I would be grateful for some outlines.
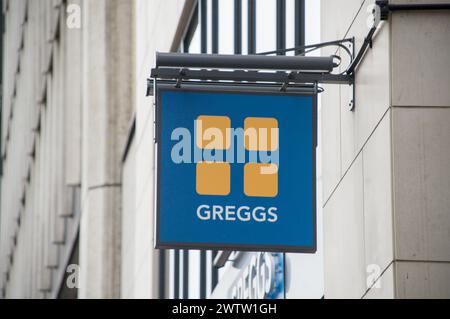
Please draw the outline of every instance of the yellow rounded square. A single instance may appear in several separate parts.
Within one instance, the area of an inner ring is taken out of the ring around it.
[[[276,197],[278,194],[278,166],[274,164],[247,163],[244,168],[244,192],[246,196],[255,197]]]
[[[226,163],[215,163],[201,162],[196,164],[196,192],[200,195],[215,195],[224,196],[229,195],[230,191],[230,177],[231,173],[230,164]]]
[[[253,151],[275,151],[278,147],[278,142],[279,138],[278,133],[278,123],[277,119],[273,118],[265,118],[247,117],[244,122],[245,142],[245,146],[246,150]]]
[[[203,149],[211,149],[222,150],[230,148],[230,135],[231,121],[229,117],[225,116],[202,116],[197,117],[196,124],[196,144],[198,148]]]

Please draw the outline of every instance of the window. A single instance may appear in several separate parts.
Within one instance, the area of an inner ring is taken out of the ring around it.
[[[226,1],[220,0],[218,4],[218,12],[220,12],[217,23],[218,25],[218,35],[220,35],[218,39],[218,51],[222,54],[234,54],[234,23],[235,25],[234,5],[233,1]]]
[[[182,50],[186,53],[200,53],[201,51],[200,33],[199,20],[199,10],[197,5],[194,10],[190,23],[183,40],[183,46]]]
[[[269,0],[262,1],[257,1],[255,10],[256,16],[256,52],[263,52],[278,49],[277,45],[277,41],[283,39],[277,38],[279,25],[278,24],[277,18],[281,18],[277,16],[277,7],[279,3],[285,3],[285,1]]]
[[[198,0],[194,8],[190,22],[186,29],[180,48],[181,52],[192,53],[250,54],[304,45],[305,41],[305,0]],[[211,251],[170,250],[168,255],[160,257],[169,264],[165,268],[170,274],[166,277],[169,285],[163,284],[162,286],[170,286],[166,295],[162,291],[162,295],[170,298],[207,298],[219,281],[219,270],[212,264],[217,252]]]

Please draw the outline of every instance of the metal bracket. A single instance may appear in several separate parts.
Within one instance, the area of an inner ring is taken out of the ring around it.
[[[231,85],[235,89],[240,86],[244,91],[262,87],[273,92],[273,86],[279,85],[278,92],[302,92],[314,94],[320,93],[324,90],[318,85],[323,84],[346,84],[352,87],[352,95],[348,106],[353,111],[355,104],[354,76],[355,63],[361,58],[360,53],[355,59],[354,38],[346,38],[341,40],[327,42],[284,50],[285,52],[295,50],[304,54],[325,46],[336,46],[349,55],[351,65],[347,71],[339,73],[332,73],[333,69],[340,65],[341,59],[333,55],[325,57],[299,56],[239,55],[157,53],[156,68],[152,69],[151,76],[147,84],[147,96],[155,94],[155,86],[156,82],[166,85],[172,85],[176,88],[187,87],[199,87],[206,90],[208,86],[221,87],[226,89]],[[266,54],[273,54],[273,51]]]
[[[349,111],[353,111],[355,110],[356,100],[356,93],[355,86],[354,84],[350,84],[350,94],[348,106]]]
[[[295,72],[264,72],[239,70],[229,71],[203,69],[201,70],[185,69],[182,78],[183,81],[199,80],[206,81],[233,81],[237,84],[244,82],[253,82],[299,84],[316,83],[314,82],[329,84],[348,84],[353,82],[353,75],[341,74],[319,73]],[[180,80],[180,69],[172,68],[160,68],[152,70],[151,77],[158,80]]]
[[[155,92],[154,87],[155,80],[149,78],[148,77],[147,82],[146,97],[153,96],[154,96]]]
[[[292,73],[289,73],[287,80],[284,82],[280,89],[281,92],[286,92],[287,88],[289,85],[290,80],[295,76],[295,72],[290,72]]]
[[[349,84],[350,88],[350,95],[349,99],[348,106],[349,111],[353,111],[355,110],[356,100],[356,91],[354,78],[353,77],[353,82]],[[353,41],[348,44],[349,48],[350,49],[352,53],[352,57],[356,56],[355,55],[355,44],[354,39],[353,37]],[[354,76],[355,76],[354,72],[353,75]]]
[[[175,88],[180,88],[182,83],[183,78],[186,74],[186,69],[182,68],[184,69],[180,69],[178,78],[176,80]]]

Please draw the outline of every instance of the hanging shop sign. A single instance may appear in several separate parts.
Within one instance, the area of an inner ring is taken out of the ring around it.
[[[316,249],[316,166],[315,161],[317,141],[316,135],[316,94],[305,94],[254,90],[245,92],[219,89],[199,90],[186,87],[161,86],[157,88],[156,119],[156,147],[157,165],[156,188],[156,236],[155,243],[157,248],[216,249],[313,253]]]

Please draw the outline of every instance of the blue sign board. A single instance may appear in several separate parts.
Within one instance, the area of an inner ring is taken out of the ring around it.
[[[156,248],[213,249],[313,253],[316,249],[316,171],[315,167],[316,135],[316,96],[283,93],[206,91],[170,88],[158,88],[156,131],[157,169],[156,184],[156,207],[157,213]]]

